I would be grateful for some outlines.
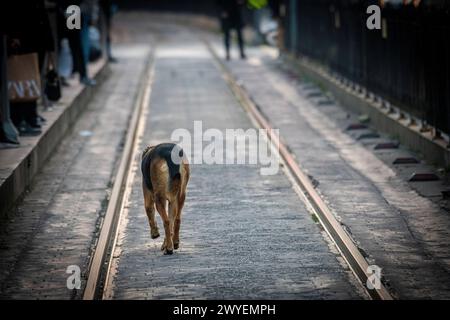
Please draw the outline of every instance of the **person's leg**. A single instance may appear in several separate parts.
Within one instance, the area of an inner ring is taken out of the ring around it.
[[[18,129],[20,136],[35,136],[41,134],[41,129],[31,126],[28,121],[32,116],[32,115],[36,114],[37,104],[36,100],[33,102],[25,102],[11,103],[12,118],[15,125]]]
[[[107,57],[110,62],[117,62],[116,58],[114,58],[112,54],[111,43],[111,28],[112,12],[111,14],[112,9],[110,6],[105,8],[104,7],[105,13],[105,23],[106,43],[106,51]]]
[[[37,102],[35,100],[34,102],[30,102],[26,103],[26,108],[24,105],[25,110],[24,111],[24,115],[25,113],[24,119],[28,124],[30,127],[35,128],[41,128],[41,126],[38,122]]]
[[[224,35],[224,42],[226,54],[226,59],[229,60],[230,58],[230,30],[229,26],[225,24],[223,29]]]
[[[80,81],[84,84],[90,86],[95,85],[96,81],[88,76],[87,67],[88,69],[88,62],[85,58],[84,53],[83,55],[84,49],[84,45],[80,34],[79,43],[79,53],[80,73]]]
[[[84,58],[82,43],[81,38],[80,30],[75,29],[68,32],[69,45],[72,52],[72,56],[74,65],[74,70],[79,72],[80,76],[80,81],[87,85],[94,85],[96,81],[88,78],[87,71],[87,63]]]
[[[242,33],[242,29],[239,27],[237,27],[236,30],[238,41],[240,51],[240,55],[242,59],[245,59],[246,57],[244,50],[244,45]]]
[[[6,36],[0,36],[0,141],[5,142],[19,144],[19,142],[16,130],[11,119],[12,117],[12,108],[9,101],[8,91],[7,84],[7,65],[6,42]]]
[[[89,28],[91,19],[91,14],[82,12],[81,17],[82,24],[80,33],[81,41],[81,46],[83,54],[83,61],[84,61],[86,65],[89,61],[90,49]]]
[[[73,71],[74,67],[74,60],[72,56],[72,52],[70,43],[69,39],[66,37],[60,40],[60,45],[58,61],[58,69],[61,82],[62,86],[69,86],[69,83],[67,81]]]
[[[72,58],[73,65],[73,69],[72,72],[79,72],[81,77],[82,69],[80,58],[81,54],[80,43],[81,41],[78,39],[80,36],[79,32],[75,30],[70,30],[72,31],[68,32],[67,38],[68,40]]]
[[[19,128],[19,126],[23,119],[22,104],[20,103],[10,102],[10,116],[13,123],[16,128]]]
[[[80,77],[81,81],[82,81],[87,78],[87,62],[85,59],[84,50],[82,40],[81,38],[81,34],[79,34],[77,47],[77,53],[76,53],[78,60]]]

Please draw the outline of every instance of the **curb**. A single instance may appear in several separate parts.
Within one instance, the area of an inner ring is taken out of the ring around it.
[[[283,53],[282,56],[284,60],[295,67],[301,73],[322,86],[331,93],[340,102],[343,107],[348,109],[353,112],[360,114],[365,114],[369,116],[373,125],[379,130],[393,137],[413,151],[418,153],[430,164],[446,168],[450,167],[450,150],[446,146],[446,142],[442,140],[433,139],[431,132],[422,133],[419,126],[411,126],[407,120],[399,119],[398,115],[389,113],[389,108],[382,108],[381,104],[363,97],[359,94],[347,87],[333,80],[326,71],[319,68],[312,64],[297,58],[288,53]]]
[[[107,62],[103,61],[103,63],[94,77],[97,82],[96,86],[92,87],[84,87],[66,107],[54,122],[43,133],[28,153],[12,170],[0,185],[0,198],[2,199],[0,203],[0,219],[8,218],[8,212],[29,187],[33,179],[43,166],[53,151],[58,147],[59,143],[79,117],[92,97],[93,97],[106,78],[109,70]]]

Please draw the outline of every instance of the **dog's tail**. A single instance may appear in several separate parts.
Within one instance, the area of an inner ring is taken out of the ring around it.
[[[181,178],[180,170],[181,164],[181,160],[184,154],[183,150],[178,145],[170,143],[165,143],[167,144],[162,144],[157,147],[158,150],[155,150],[161,158],[162,158],[166,161],[169,171],[169,177],[170,181],[176,180]]]
[[[182,149],[177,145],[173,145],[172,148],[168,148],[167,150],[171,149],[169,154],[169,152],[164,152],[163,157],[166,161],[169,171],[169,187],[172,192],[177,192],[181,187],[181,170],[182,166],[181,161],[183,159],[184,153]]]
[[[142,156],[142,173],[148,189],[152,190],[151,180],[150,176],[150,172],[148,169],[150,166],[150,162],[157,157],[164,159],[167,165],[168,171],[168,180],[170,190],[177,190],[181,185],[181,165],[185,155],[181,147],[175,144],[171,143],[164,143],[154,147],[145,149]]]

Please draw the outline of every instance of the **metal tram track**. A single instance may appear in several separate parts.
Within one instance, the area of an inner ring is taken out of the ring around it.
[[[103,290],[108,282],[111,261],[117,237],[117,228],[124,205],[125,200],[131,191],[132,167],[145,126],[146,117],[143,116],[149,107],[149,102],[154,72],[154,48],[149,56],[141,84],[136,97],[134,109],[126,137],[124,148],[115,180],[95,249],[89,265],[86,284],[83,295],[84,300],[102,299]],[[369,276],[367,272],[369,265],[353,241],[338,221],[315,189],[309,178],[301,169],[295,160],[287,145],[273,133],[270,123],[262,113],[243,87],[239,85],[235,78],[227,68],[207,41],[204,41],[215,62],[233,93],[252,121],[259,127],[267,130],[268,137],[273,147],[278,147],[281,158],[297,186],[304,195],[303,199],[313,209],[318,218],[320,223],[330,237],[356,277],[361,283],[371,298],[379,300],[392,300],[393,298],[382,282],[380,287],[371,290],[367,288],[366,283]]]
[[[104,286],[108,283],[110,265],[117,237],[117,228],[125,202],[131,190],[131,184],[133,163],[138,152],[139,145],[144,131],[146,118],[145,115],[149,107],[149,101],[151,92],[154,69],[154,55],[155,49],[152,48],[147,59],[146,65],[141,78],[140,85],[137,92],[133,111],[126,134],[124,147],[104,218],[101,226],[94,253],[91,258],[88,270],[86,284],[83,295],[84,300],[102,299]]]
[[[372,274],[368,274],[369,264],[356,245],[329,208],[314,187],[307,174],[303,172],[289,148],[278,136],[274,134],[270,122],[250,96],[228,69],[207,40],[203,40],[209,51],[214,58],[216,64],[221,71],[232,92],[253,122],[259,127],[266,130],[268,140],[270,140],[273,148],[278,148],[280,156],[285,165],[297,186],[303,194],[302,201],[307,201],[307,205],[312,208],[320,223],[336,246],[342,256],[371,299],[378,300],[393,300],[393,297],[382,282],[379,288],[369,289],[366,284],[368,279]]]

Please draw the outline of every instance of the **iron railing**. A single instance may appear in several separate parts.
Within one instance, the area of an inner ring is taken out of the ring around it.
[[[422,0],[417,8],[413,4],[403,5],[401,0],[387,2],[381,11],[383,29],[379,30],[369,30],[366,26],[366,21],[369,15],[365,11],[370,4],[378,4],[378,1],[344,0],[285,0],[286,14],[284,18],[285,42],[286,49],[292,52],[315,60],[391,102],[412,115],[448,134],[450,129],[450,0]]]

